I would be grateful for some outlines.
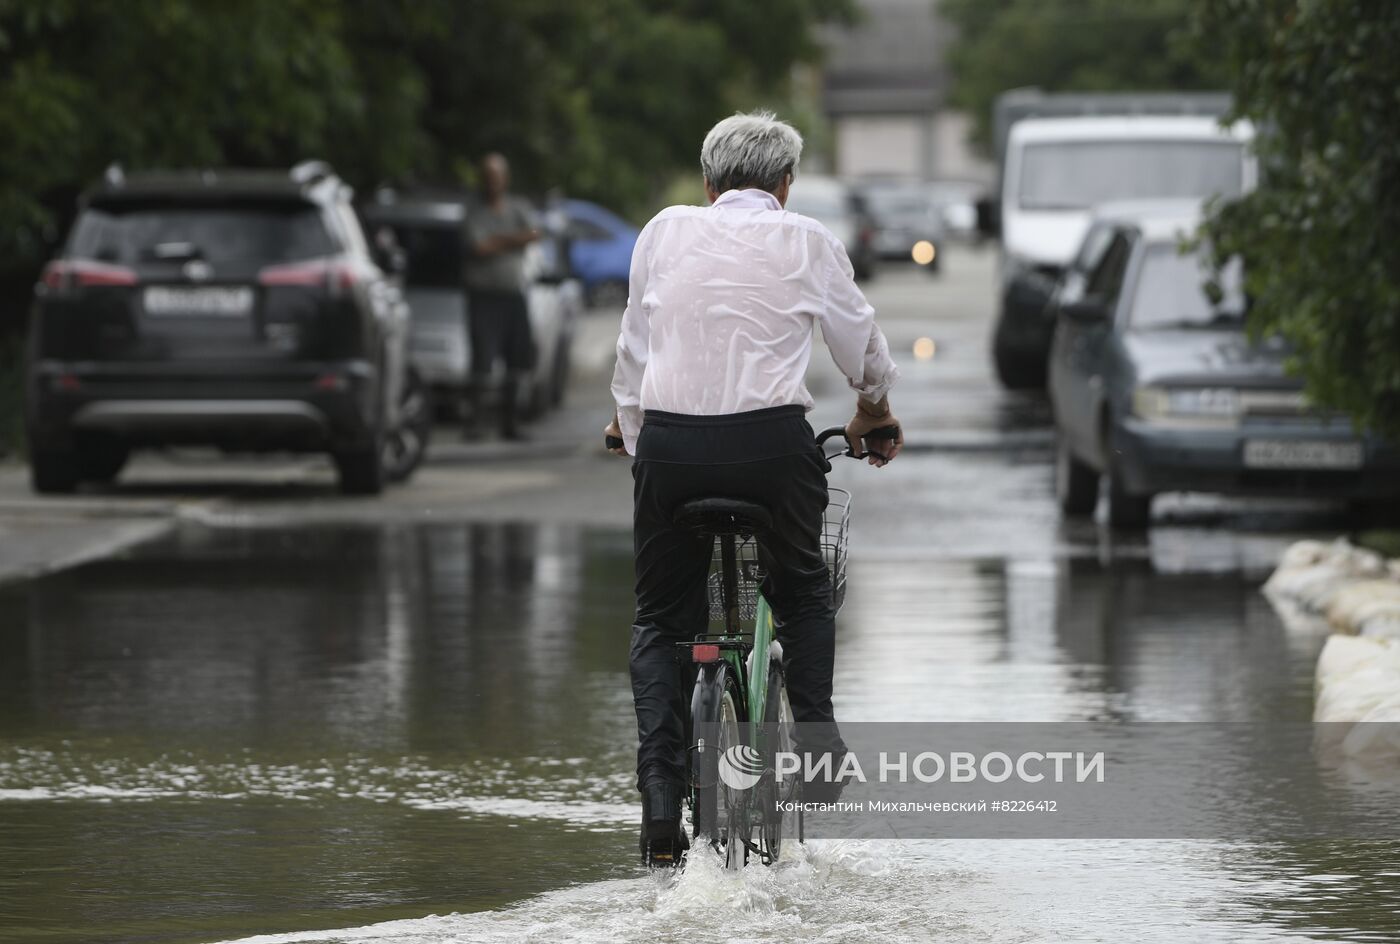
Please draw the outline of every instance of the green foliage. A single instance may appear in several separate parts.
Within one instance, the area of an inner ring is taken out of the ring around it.
[[[974,141],[985,150],[991,145],[991,108],[998,94],[1013,88],[1035,85],[1047,91],[1153,91],[1220,87],[1224,79],[1209,51],[1198,52],[1186,39],[1192,0],[941,0],[938,12],[957,30],[958,40],[949,48],[949,64],[955,79],[953,101],[970,112],[974,122]]]
[[[1205,0],[1193,28],[1199,44],[1220,54],[1232,70],[1237,115],[1253,119],[1262,131],[1258,148],[1265,175],[1263,187],[1243,200],[1217,208],[1206,232],[1220,258],[1239,252],[1246,260],[1247,284],[1254,301],[1249,320],[1254,332],[1282,334],[1295,348],[1294,362],[1315,402],[1348,412],[1361,426],[1400,440],[1400,170],[1400,55],[1400,4],[1349,0]]]
[[[0,0],[0,284],[0,329],[14,325],[35,271],[65,226],[75,198],[113,160],[130,169],[160,166],[286,166],[308,156],[325,157],[358,187],[386,181],[459,182],[482,152],[499,149],[512,158],[519,186],[531,191],[557,187],[631,212],[648,202],[679,166],[696,166],[700,139],[709,125],[751,96],[781,89],[794,63],[815,55],[813,28],[823,20],[851,16],[852,0],[469,0]]]

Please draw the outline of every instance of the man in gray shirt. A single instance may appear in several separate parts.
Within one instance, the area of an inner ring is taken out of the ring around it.
[[[496,408],[501,436],[512,439],[519,438],[518,400],[522,383],[535,364],[535,351],[525,294],[524,247],[540,238],[532,209],[526,201],[509,193],[509,166],[503,155],[492,153],[483,158],[480,165],[480,192],[467,206],[465,221],[465,280],[468,297],[468,325],[472,351],[468,436],[473,434],[483,418],[498,359],[504,363],[504,380],[497,388]]]

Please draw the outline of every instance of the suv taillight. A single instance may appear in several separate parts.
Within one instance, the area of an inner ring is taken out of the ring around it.
[[[59,293],[65,293],[77,287],[100,286],[132,286],[138,283],[137,273],[129,268],[91,260],[55,260],[44,269],[41,280],[44,286]]]
[[[337,260],[316,259],[308,261],[267,267],[261,270],[258,277],[259,284],[266,287],[285,286],[324,287],[334,297],[350,290],[356,283],[359,277],[353,267],[347,263]]]

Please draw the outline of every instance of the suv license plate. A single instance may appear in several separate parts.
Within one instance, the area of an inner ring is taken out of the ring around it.
[[[1247,468],[1283,469],[1319,469],[1350,470],[1360,468],[1363,463],[1363,450],[1361,442],[1296,441],[1290,440],[1247,440],[1244,446],[1243,462]]]
[[[196,316],[235,317],[249,314],[253,306],[253,290],[249,287],[203,287],[193,288],[162,286],[153,286],[146,289],[144,295],[144,305],[146,313],[153,316],[189,315]]]

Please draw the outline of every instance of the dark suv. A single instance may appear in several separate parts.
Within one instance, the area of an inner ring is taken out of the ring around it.
[[[33,487],[40,492],[70,492],[82,481],[110,481],[118,475],[132,447],[203,443],[234,451],[329,451],[346,493],[378,493],[383,484],[385,440],[395,430],[404,377],[408,311],[394,282],[376,265],[351,206],[351,191],[322,162],[306,162],[287,172],[197,172],[124,177],[116,170],[84,197],[66,246],[44,271],[36,296],[28,368],[26,417]]]

